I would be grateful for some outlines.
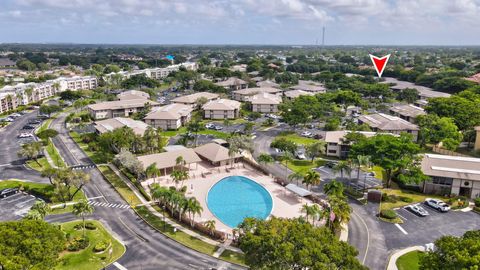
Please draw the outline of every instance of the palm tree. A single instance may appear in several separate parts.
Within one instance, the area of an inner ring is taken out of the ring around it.
[[[147,167],[145,171],[147,178],[154,178],[154,183],[156,182],[156,178],[161,174],[161,170],[158,168],[156,163],[153,163]]]
[[[336,196],[330,196],[327,198],[328,206],[325,210],[326,224],[334,233],[338,231],[341,227],[343,223],[347,223],[350,219],[350,214],[352,211],[352,209],[344,198],[340,198]]]
[[[311,170],[306,173],[302,182],[302,183],[306,185],[309,190],[310,188],[310,186],[319,184],[321,180],[321,176],[320,175],[317,171]]]
[[[177,185],[180,181],[182,183],[181,188],[183,187],[183,181],[189,178],[188,172],[184,171],[182,171],[174,170],[171,174],[171,176],[173,179],[175,183],[175,187],[177,187]]]
[[[153,127],[149,126],[148,126],[144,133],[143,138],[146,143],[146,145],[148,152],[152,153],[157,149],[158,149],[159,144],[158,135],[159,134]]]
[[[288,180],[291,181],[296,180],[296,183],[298,187],[298,181],[304,179],[304,177],[305,173],[302,171],[298,171],[293,173],[288,176]]]
[[[36,201],[34,205],[32,206],[30,211],[36,211],[40,215],[42,220],[44,219],[44,218],[48,213],[50,211],[50,207],[43,201]]]
[[[231,165],[232,169],[234,166],[235,158],[236,154],[241,150],[238,147],[238,145],[234,143],[230,143],[229,146],[228,150],[228,154],[231,160]]]
[[[194,227],[194,219],[196,214],[202,214],[200,213],[204,210],[203,209],[200,203],[196,198],[192,197],[190,199],[189,197],[187,204],[187,208],[186,208],[190,218],[191,222],[191,227]]]
[[[344,185],[340,182],[336,180],[332,180],[332,181],[324,185],[324,191],[326,195],[332,196],[343,197]]]
[[[305,215],[306,221],[309,222],[309,217],[312,217],[312,223],[315,219],[315,216],[320,213],[320,209],[318,205],[316,204],[311,205],[305,204],[304,204],[301,211],[306,214]]]
[[[194,143],[195,148],[197,145],[198,133],[204,128],[202,124],[198,121],[193,121],[187,125],[187,131],[188,131],[195,134]]]
[[[203,225],[204,225],[207,230],[208,230],[213,237],[214,234],[216,221],[214,220],[207,220],[209,221],[205,221]]]
[[[344,172],[348,174],[352,173],[351,172],[351,168],[348,162],[349,161],[340,161],[333,167],[333,171],[336,173],[340,172],[341,176],[341,179],[343,179]]]
[[[82,200],[73,205],[73,209],[72,213],[76,215],[76,216],[80,216],[82,217],[83,225],[83,236],[85,239],[85,216],[94,212],[94,207],[89,204],[87,200]]]
[[[285,151],[281,158],[283,162],[284,160],[285,170],[285,178],[287,181],[288,177],[288,162],[294,159],[294,157],[292,153],[288,151]]]
[[[163,208],[166,204],[169,196],[169,193],[171,193],[171,190],[165,187],[163,187],[157,184],[155,184],[152,188],[152,198],[157,202],[161,204]]]
[[[184,166],[185,165],[185,161],[183,157],[184,156],[178,156],[176,159],[176,167],[180,167],[181,170],[181,166]]]
[[[359,181],[360,175],[360,170],[362,166],[368,166],[370,163],[370,156],[358,155],[354,161],[356,163],[357,167],[357,182]]]
[[[259,155],[257,159],[259,163],[266,165],[267,164],[274,162],[274,158],[271,155],[263,153]]]

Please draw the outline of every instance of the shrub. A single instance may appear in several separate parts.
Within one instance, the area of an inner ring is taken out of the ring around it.
[[[84,249],[89,246],[89,242],[88,238],[78,237],[76,237],[68,244],[67,249],[69,251],[78,251]]]
[[[474,198],[474,203],[476,207],[480,207],[480,198],[476,198],[475,200]]]
[[[383,218],[389,219],[393,219],[397,218],[397,213],[393,210],[383,210],[380,212],[380,216]]]
[[[480,207],[476,206],[473,208],[473,211],[480,214]]]
[[[414,200],[410,197],[401,196],[399,197],[400,201],[408,203],[412,203]]]
[[[91,222],[86,222],[85,227],[87,230],[95,230],[96,228],[95,224],[94,224]]]
[[[106,241],[101,241],[99,242],[94,246],[93,251],[96,252],[102,252],[104,251],[109,247],[110,243]]]

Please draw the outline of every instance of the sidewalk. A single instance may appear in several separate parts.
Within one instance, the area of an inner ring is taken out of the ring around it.
[[[416,250],[424,252],[425,251],[425,247],[419,246],[412,246],[414,247],[410,247],[397,251],[391,255],[388,263],[387,270],[398,270],[396,263],[397,259],[401,256],[412,251],[416,251]]]
[[[184,227],[164,216],[151,206],[151,202],[146,201],[135,186],[119,171],[117,167],[112,164],[107,164],[134,193],[139,199],[146,208],[154,215],[160,218],[165,220],[165,222],[174,228],[187,234],[203,241],[209,244],[220,247],[216,252],[215,252],[213,256],[218,258],[225,249],[239,253],[244,253],[240,249],[230,246],[231,241],[227,241],[224,243],[219,242],[203,236],[194,231]]]

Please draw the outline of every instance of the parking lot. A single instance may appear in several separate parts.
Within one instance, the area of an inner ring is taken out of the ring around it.
[[[341,174],[333,172],[332,168],[326,166],[322,166],[314,169],[321,174],[322,181],[321,186],[335,179],[342,182],[344,185],[351,186],[357,190],[361,190],[371,188],[382,185],[382,181],[374,176],[364,171],[360,171],[359,177],[357,177],[357,171],[352,169],[351,178],[344,174],[344,178],[341,178]]]
[[[469,230],[480,229],[480,215],[472,211],[464,212],[459,210],[442,213],[422,203],[421,206],[428,211],[429,215],[425,217],[421,217],[408,210],[401,208],[395,210],[403,221],[403,224],[391,224],[384,222],[380,222],[386,238],[386,244],[389,249],[393,249],[417,245],[423,245],[434,242],[434,240],[445,235],[454,235],[459,236]]]
[[[26,215],[30,209],[37,199],[35,196],[20,192],[5,198],[0,199],[0,221],[16,220],[20,219]]]

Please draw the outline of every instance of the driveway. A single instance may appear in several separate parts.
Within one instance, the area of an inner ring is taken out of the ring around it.
[[[0,221],[18,220],[22,218],[26,215],[37,199],[35,196],[26,193],[20,192],[5,198],[0,199]]]

